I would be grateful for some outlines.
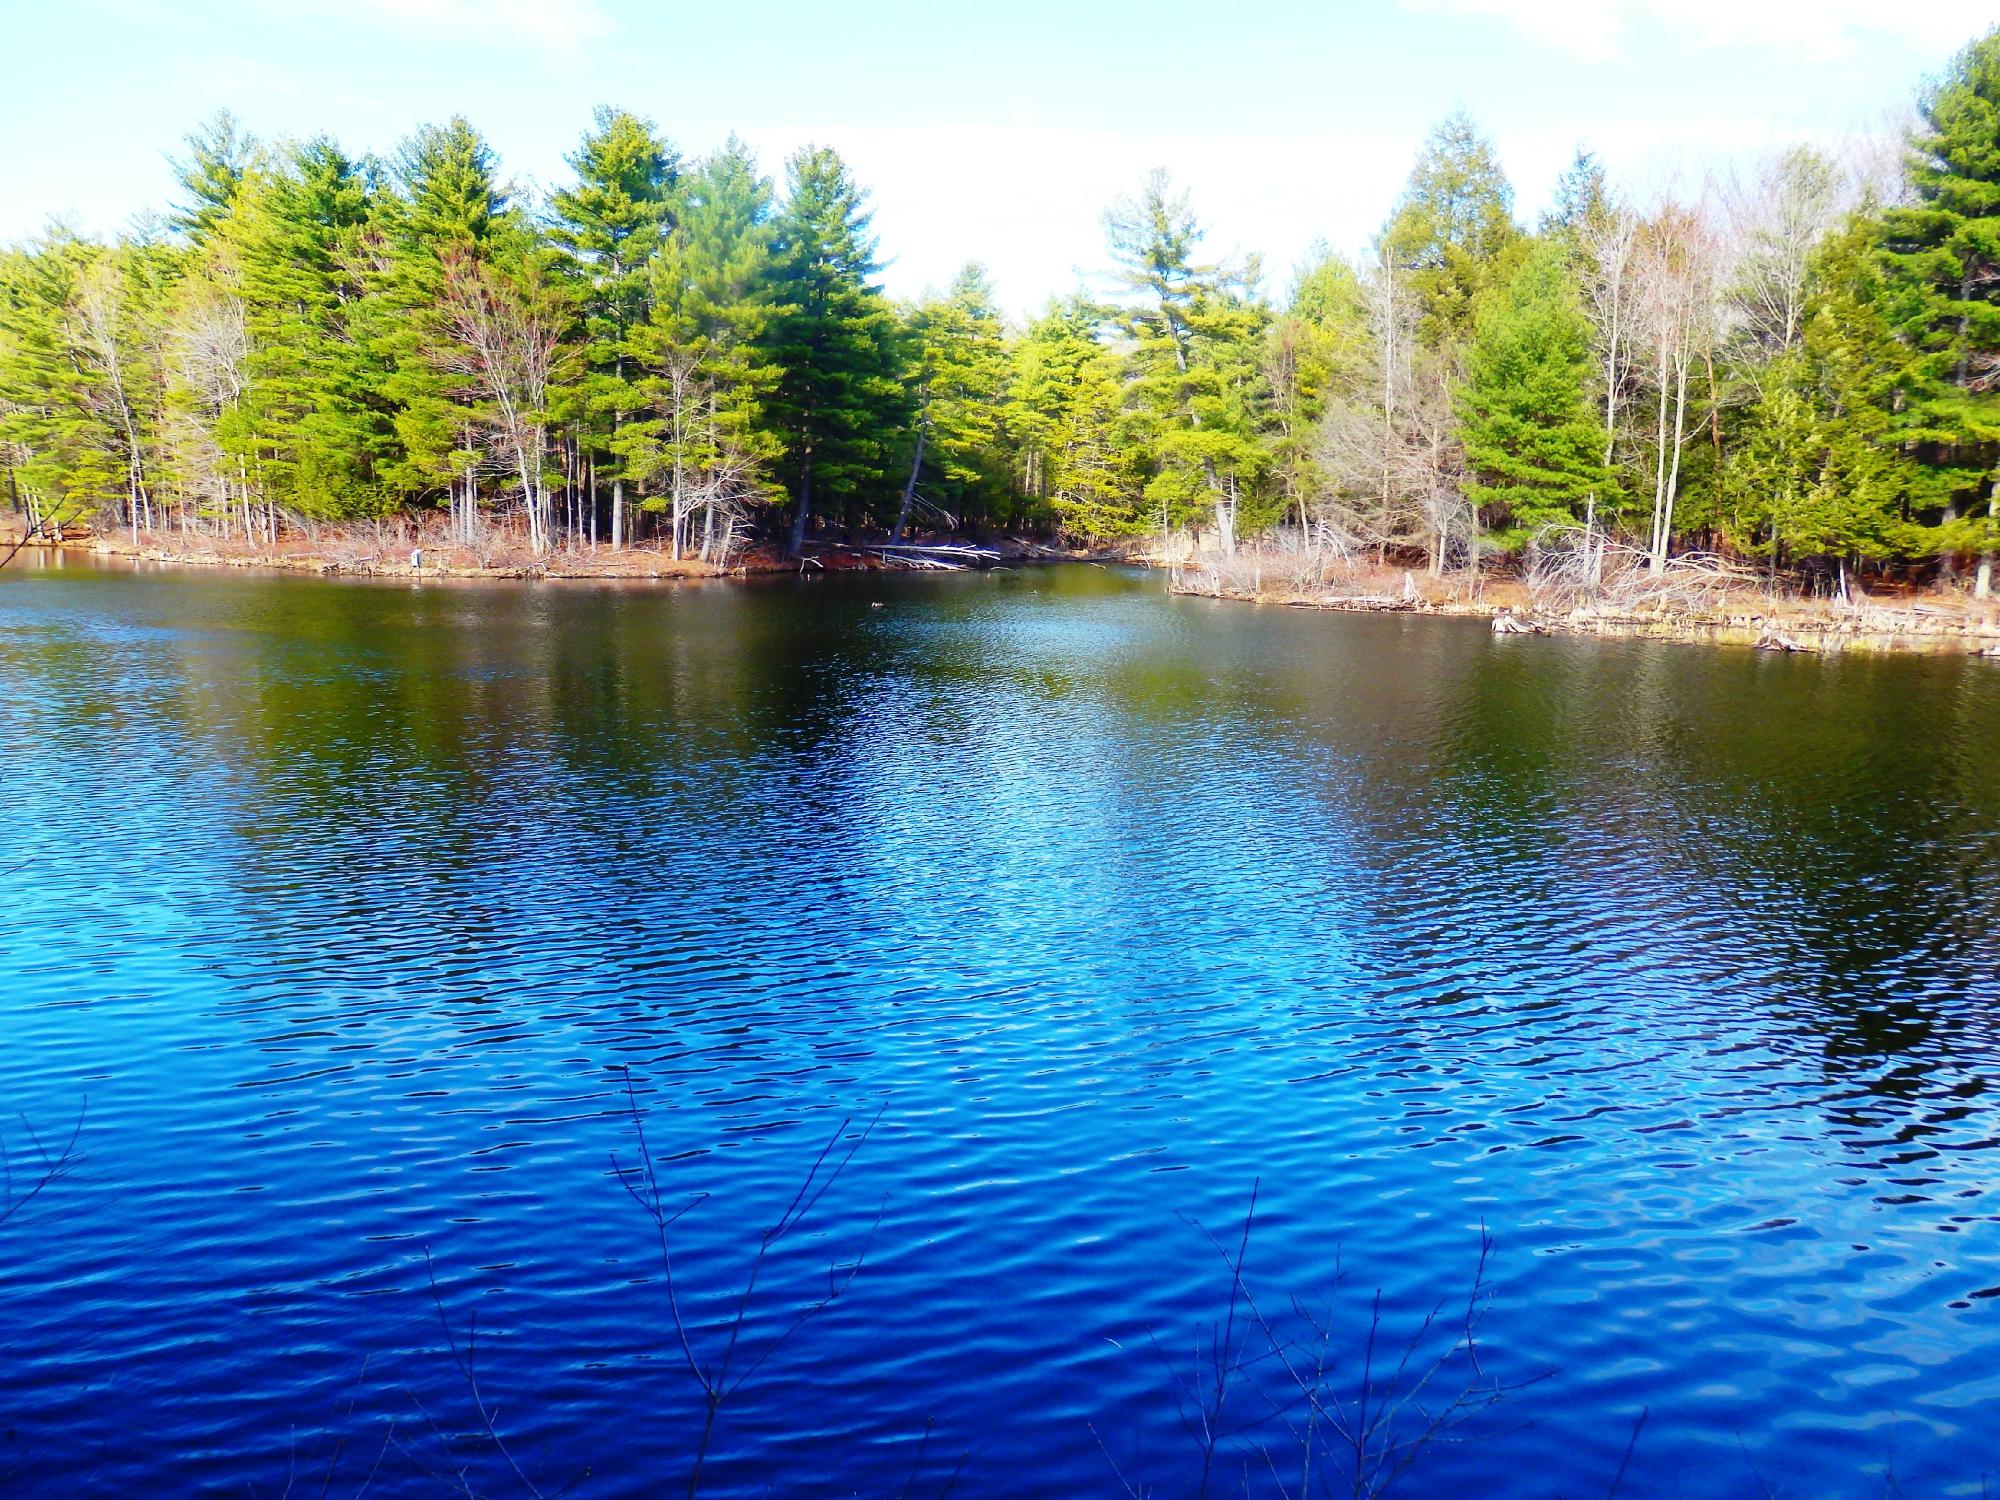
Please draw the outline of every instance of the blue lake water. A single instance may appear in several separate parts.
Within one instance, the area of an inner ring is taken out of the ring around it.
[[[1978,1494],[2000,1450],[2000,667],[1964,659],[1805,659],[1648,643],[1493,638],[1478,622],[1322,616],[1164,597],[1154,579],[1091,568],[750,586],[439,586],[66,567],[9,569],[0,592],[0,1118],[17,1194],[83,1114],[72,1169],[0,1225],[0,1492],[28,1494],[684,1493],[714,1373],[760,1243],[831,1142],[806,1213],[757,1270],[699,1493],[975,1497],[1198,1492],[1217,1347],[1231,1352],[1208,1494],[1354,1493],[1333,1426],[1393,1409],[1363,1474],[1411,1495],[1570,1496],[1624,1495]],[[671,1302],[654,1226],[631,1195],[640,1124],[669,1227]],[[1325,1346],[1320,1458],[1306,1471],[1307,1368]],[[1492,1242],[1473,1358],[1461,1344],[1484,1228]],[[1454,1395],[1469,1405],[1432,1443],[1415,1439]],[[1241,1294],[1229,1271],[1256,1188]]]

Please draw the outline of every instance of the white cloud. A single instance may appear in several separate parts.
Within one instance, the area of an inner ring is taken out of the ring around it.
[[[1997,17],[1991,0],[1929,0],[1925,3],[1896,3],[1892,0],[1400,0],[1405,9],[1423,14],[1489,17],[1502,20],[1547,43],[1594,61],[1619,55],[1635,29],[1658,28],[1699,46],[1746,46],[1780,48],[1818,58],[1841,55],[1875,41],[1933,50],[1950,49],[1993,26]]]

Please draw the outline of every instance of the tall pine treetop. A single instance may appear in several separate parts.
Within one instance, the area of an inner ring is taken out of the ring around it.
[[[1402,196],[1381,236],[1379,248],[1385,262],[1410,275],[1423,310],[1423,333],[1435,346],[1459,341],[1470,334],[1473,308],[1480,293],[1505,278],[1522,235],[1513,218],[1514,193],[1491,143],[1464,112],[1455,112],[1433,129],[1420,152]]]
[[[1915,356],[1906,373],[1899,435],[1921,445],[1949,490],[1974,495],[2000,455],[2000,335],[2000,30],[1966,48],[1921,103],[1922,126],[1912,141],[1908,172],[1915,202],[1884,213],[1881,244],[1885,270],[1897,294],[1894,321]]]
[[[403,195],[400,227],[409,243],[436,245],[479,245],[489,239],[508,207],[510,195],[497,179],[497,158],[482,136],[461,116],[454,116],[447,124],[422,126],[398,151],[393,168]]]
[[[184,196],[169,219],[169,225],[196,244],[206,243],[227,216],[243,182],[258,160],[259,143],[228,110],[222,110],[184,137],[188,154],[171,162]]]
[[[554,194],[550,202],[556,218],[550,230],[550,240],[581,260],[608,262],[620,270],[641,264],[671,223],[671,198],[679,170],[679,156],[651,122],[631,113],[601,107],[595,112],[593,128],[567,160],[578,181]]]

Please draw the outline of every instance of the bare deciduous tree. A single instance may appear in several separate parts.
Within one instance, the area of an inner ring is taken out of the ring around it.
[[[1751,329],[1766,348],[1780,352],[1796,348],[1802,336],[1810,260],[1814,250],[1835,225],[1851,195],[1834,161],[1811,147],[1800,144],[1765,162],[1746,185],[1731,181],[1722,192],[1734,241],[1735,289]]]
[[[220,422],[244,398],[250,349],[243,300],[231,289],[202,279],[192,282],[168,330],[168,362],[171,379],[167,430],[178,481],[183,531],[186,527],[186,494],[203,495],[219,514],[230,516],[240,498],[247,524],[250,500],[239,462],[232,461],[216,436]]]
[[[1654,448],[1654,479],[1648,545],[1649,567],[1655,578],[1666,571],[1688,421],[1692,374],[1696,364],[1710,361],[1728,331],[1730,314],[1722,291],[1726,274],[1723,246],[1705,204],[1685,205],[1668,200],[1641,228],[1635,251],[1638,335],[1649,356],[1657,409]]]
[[[1585,223],[1579,232],[1586,265],[1585,278],[1603,398],[1605,440],[1603,462],[1608,471],[1615,458],[1620,413],[1629,394],[1637,313],[1635,253],[1639,235],[1639,220],[1625,207],[1614,203],[1602,217]],[[1587,587],[1602,575],[1602,547],[1597,514],[1598,497],[1594,489],[1587,498],[1582,560]]]
[[[467,256],[448,262],[439,310],[446,336],[436,357],[442,370],[465,377],[484,431],[478,435],[505,459],[519,487],[534,553],[549,551],[554,520],[546,474],[550,396],[566,356],[562,340],[567,320],[556,290],[545,281],[532,260],[508,269]]]
[[[100,415],[119,435],[127,474],[127,509],[135,545],[143,520],[150,530],[150,496],[134,388],[136,376],[128,350],[127,313],[123,275],[115,253],[107,252],[92,259],[80,272],[71,309],[76,345],[95,366],[101,381],[93,388],[103,409]]]
[[[1390,548],[1423,549],[1433,576],[1440,576],[1456,551],[1468,551],[1474,514],[1463,496],[1462,462],[1451,398],[1452,371],[1442,357],[1420,348],[1416,338],[1417,306],[1394,265],[1386,261],[1369,269],[1362,284],[1371,352],[1367,385],[1329,400],[1314,453],[1326,485],[1312,509],[1315,545],[1345,560],[1369,548],[1382,560]]]

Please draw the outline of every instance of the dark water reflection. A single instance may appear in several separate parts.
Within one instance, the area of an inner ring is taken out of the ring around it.
[[[2000,1060],[2000,670],[1973,660],[1799,660],[1635,643],[1495,640],[1473,623],[1312,616],[1162,599],[1146,581],[1093,570],[749,588],[421,588],[69,569],[22,573],[0,584],[0,746],[10,786],[0,841],[0,1102],[46,1126],[90,1098],[86,1161],[0,1234],[0,1482],[27,1493],[313,1492],[437,1493],[460,1463],[480,1493],[522,1492],[487,1444],[441,1338],[424,1252],[456,1329],[477,1313],[479,1378],[520,1464],[543,1487],[621,1494],[677,1481],[697,1422],[648,1233],[611,1164],[633,1155],[621,1070],[635,1076],[668,1201],[706,1194],[675,1227],[685,1300],[706,1338],[755,1241],[842,1119],[881,1120],[808,1229],[774,1261],[764,1333],[866,1242],[868,1264],[844,1297],[772,1359],[723,1418],[709,1492],[896,1495],[937,1494],[962,1453],[961,1496],[1115,1493],[1113,1468],[1171,1495],[1193,1474],[1151,1332],[1176,1358],[1222,1309],[1229,1278],[1192,1222],[1226,1227],[1262,1179],[1251,1276],[1274,1297],[1342,1285],[1400,1329],[1467,1283],[1484,1223],[1498,1242],[1486,1357],[1506,1377],[1555,1369],[1469,1442],[1428,1453],[1405,1483],[1418,1494],[1603,1494],[1641,1408],[1651,1411],[1624,1494],[1872,1493],[1978,1493],[2000,1414],[2000,1114],[1987,1090]]]

